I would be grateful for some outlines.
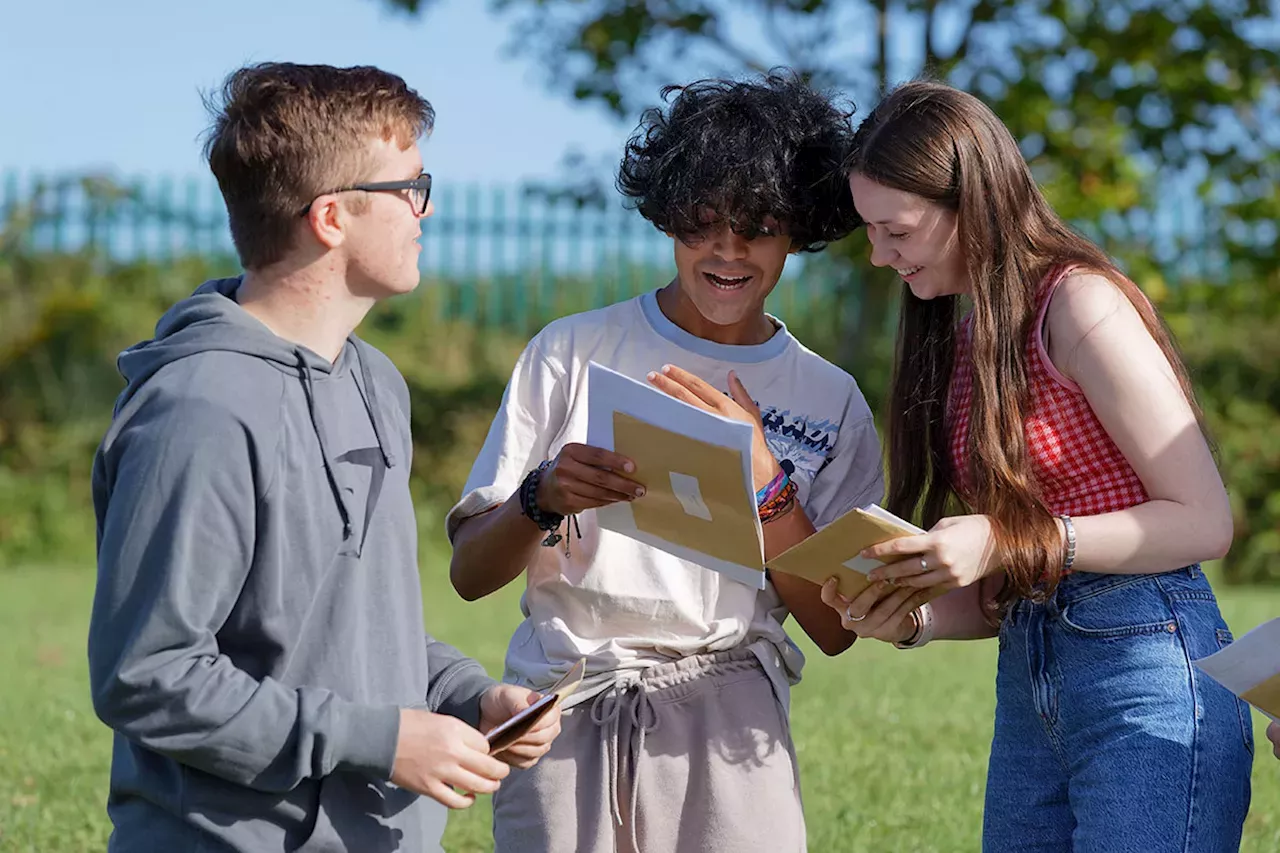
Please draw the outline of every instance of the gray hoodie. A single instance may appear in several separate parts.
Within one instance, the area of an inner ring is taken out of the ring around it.
[[[424,634],[415,519],[409,491],[409,396],[404,380],[384,354],[350,336],[335,364],[276,336],[233,301],[239,278],[209,281],[159,320],[154,338],[122,353],[118,364],[128,384],[94,461],[93,492],[98,528],[98,577],[88,643],[92,697],[98,716],[115,731],[108,809],[114,825],[110,851],[417,851],[438,849],[444,808],[390,784],[400,707],[416,706],[478,722],[478,696],[493,684],[477,663]]]

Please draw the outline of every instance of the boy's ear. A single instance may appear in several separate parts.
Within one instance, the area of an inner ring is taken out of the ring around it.
[[[346,212],[337,198],[330,196],[313,204],[306,216],[305,221],[315,238],[327,249],[334,249],[345,241]]]

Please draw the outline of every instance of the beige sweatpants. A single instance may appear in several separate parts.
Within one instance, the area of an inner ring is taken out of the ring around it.
[[[768,851],[772,853],[803,853],[805,832],[797,766],[788,721],[759,662],[750,651],[740,650],[688,658],[649,669],[636,681],[622,684],[563,714],[561,734],[535,768],[513,771],[493,798],[495,853],[691,853]]]

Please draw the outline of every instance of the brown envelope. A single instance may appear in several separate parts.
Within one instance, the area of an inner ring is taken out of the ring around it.
[[[1273,717],[1280,717],[1280,674],[1277,674],[1241,694],[1242,699]]]
[[[614,451],[633,460],[637,469],[630,477],[646,487],[646,495],[630,504],[638,530],[718,559],[763,571],[762,549],[756,525],[755,495],[748,492],[743,477],[743,461],[741,452],[705,442],[645,422],[621,412],[613,412]]]
[[[857,556],[862,549],[893,539],[918,534],[916,530],[889,519],[879,517],[859,508],[855,508],[813,535],[767,562],[769,569],[802,577],[820,585],[832,577],[837,577],[839,592],[850,599],[870,586],[867,575],[843,565]]]

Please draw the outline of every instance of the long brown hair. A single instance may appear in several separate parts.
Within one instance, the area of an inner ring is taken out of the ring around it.
[[[1031,403],[1025,351],[1036,315],[1038,287],[1050,270],[1061,264],[1074,264],[1108,278],[1128,297],[1168,359],[1199,418],[1188,376],[1168,333],[1149,301],[1099,247],[1069,228],[1045,201],[1010,131],[980,99],[946,85],[919,81],[902,85],[884,99],[858,129],[847,170],[888,187],[920,196],[957,213],[958,240],[972,293],[971,350],[974,382],[966,458],[971,492],[965,496],[973,511],[989,516],[993,522],[997,562],[1010,579],[1001,598],[1036,595],[1036,585],[1045,581],[1044,594],[1050,594],[1061,578],[1061,538],[1032,470],[1023,426]],[[958,304],[954,295],[921,301],[904,286],[889,412],[890,511],[908,518],[918,514],[927,528],[943,517],[955,492],[949,457],[945,411],[953,366]]]

